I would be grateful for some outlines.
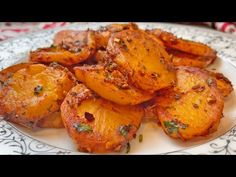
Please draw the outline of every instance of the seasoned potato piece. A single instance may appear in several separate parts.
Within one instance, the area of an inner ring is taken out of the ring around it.
[[[130,23],[126,24],[114,24],[108,25],[104,28],[107,30],[113,33],[116,32],[120,32],[120,31],[129,29],[133,30],[137,30],[139,29],[137,25],[138,24],[133,23]]]
[[[77,79],[82,82],[89,88],[95,92],[102,97],[106,99],[122,105],[133,105],[141,103],[150,99],[155,95],[140,90],[128,84],[128,79],[120,72],[118,70],[114,70],[110,71],[104,68],[104,67],[100,65],[96,65],[94,66],[82,66],[76,67],[74,68]],[[109,66],[109,68],[117,66],[113,63],[114,64]]]
[[[45,48],[39,49],[30,53],[30,61],[48,63],[53,62],[57,62],[61,64],[69,66],[71,65],[80,63],[88,59],[94,55],[96,48],[96,44],[94,36],[94,33],[91,31],[71,31],[65,30],[67,31],[62,31],[56,34],[54,41],[54,46],[47,48]]]
[[[175,66],[190,66],[195,67],[204,68],[214,62],[215,58],[207,57],[205,57],[194,55],[187,53],[176,50],[170,49],[167,48],[167,51],[171,58],[172,62],[174,65]]]
[[[96,45],[97,49],[104,49],[102,50],[106,49],[108,42],[109,39],[111,35],[111,32],[107,30],[103,31],[96,31],[95,34]]]
[[[98,50],[95,55],[95,61],[96,59],[97,63],[102,64],[108,63],[107,62],[109,59],[110,58],[107,52],[108,51],[102,50]]]
[[[208,71],[211,76],[215,78],[217,83],[217,87],[220,91],[223,96],[226,97],[233,91],[233,86],[230,80],[227,78],[221,73],[216,73],[209,71]]]
[[[64,126],[61,116],[61,112],[59,111],[54,113],[53,113],[46,117],[38,121],[36,126],[42,128],[64,128]]]
[[[208,46],[199,42],[196,42],[179,38],[178,38],[171,33],[164,31],[160,29],[155,29],[151,30],[145,30],[150,34],[152,34],[162,41],[166,47],[174,49],[188,53],[199,56],[213,58],[213,61],[216,57],[216,51],[211,48]]]
[[[177,71],[177,84],[175,88],[171,89],[164,89],[158,92],[156,99],[157,111],[158,118],[163,128],[168,135],[174,138],[179,138],[183,140],[188,140],[193,138],[197,136],[207,135],[212,132],[216,131],[222,116],[223,107],[224,105],[223,98],[216,85],[216,80],[209,75],[206,71],[197,68],[187,67],[179,67]]]
[[[33,63],[21,63],[8,67],[5,69],[1,71],[0,72],[0,83],[3,83],[10,78],[13,74],[14,73],[19,70],[28,66],[32,64]]]
[[[119,66],[120,70],[124,75],[128,75],[131,82],[137,87],[141,89],[145,90],[149,92],[153,92],[160,89],[171,85],[175,80],[175,73],[170,62],[169,56],[163,48],[162,46],[146,33],[140,30],[125,30],[113,34],[109,40],[107,49],[113,61]]]
[[[50,66],[46,66],[42,64],[32,64],[16,71],[9,79],[5,81],[3,85],[0,89],[0,114],[12,122],[20,124],[29,127],[37,126],[37,122],[42,119],[51,115],[51,114],[60,110],[60,105],[67,93],[73,86],[75,82],[74,76],[66,69],[59,65],[54,64]]]
[[[136,106],[121,106],[103,99],[96,96],[88,89],[82,84],[79,84],[74,87],[71,90],[67,95],[61,106],[61,111],[62,119],[67,130],[70,136],[76,144],[79,151],[92,152],[98,153],[111,152],[116,152],[121,151],[130,140],[134,137],[136,132],[140,125],[143,115],[143,111],[140,107]]]
[[[95,35],[94,34],[95,32],[91,30],[83,31],[65,30],[59,32],[55,35],[53,45],[56,46],[60,46],[65,49],[74,52],[78,52],[81,50],[89,50],[94,51],[96,47]]]
[[[138,29],[138,27],[137,25],[133,23],[128,23],[130,24],[114,24],[108,25],[104,27],[102,27],[97,31],[95,32],[95,36],[97,49],[106,49],[109,39],[111,35],[112,34],[116,32],[119,32],[123,30],[130,29]]]
[[[90,52],[88,51],[81,52],[77,53],[73,53],[61,48],[57,47],[49,47],[51,48],[46,48],[35,50],[37,51],[30,52],[30,61],[36,62],[47,63],[55,62],[68,66],[80,63],[88,59],[90,55]]]

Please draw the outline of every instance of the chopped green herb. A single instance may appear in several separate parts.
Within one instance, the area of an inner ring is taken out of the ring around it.
[[[124,126],[120,126],[119,131],[120,134],[125,137],[125,135],[126,137],[129,132],[131,127],[130,125],[122,125]]]
[[[92,127],[88,125],[81,123],[77,124],[74,124],[73,127],[79,132],[86,132],[90,133],[93,132]]]
[[[143,140],[143,135],[141,133],[139,136],[139,142],[141,143]]]
[[[165,127],[167,128],[168,132],[172,134],[173,133],[174,133],[178,132],[179,128],[178,124],[174,123],[176,122],[170,121],[165,121],[164,124]]]
[[[126,153],[129,153],[131,148],[130,143],[128,141],[126,148]]]
[[[179,130],[179,128],[185,129],[189,126],[186,124],[184,124],[176,120],[172,120],[170,121],[166,121],[165,120],[164,125],[167,129],[167,130],[170,134],[175,133],[177,133]]]
[[[50,47],[51,48],[56,48],[56,46],[52,44]]]
[[[38,85],[38,86],[34,88],[34,95],[38,95],[42,92],[43,88],[42,86]]]

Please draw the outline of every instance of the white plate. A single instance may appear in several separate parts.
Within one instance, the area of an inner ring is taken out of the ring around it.
[[[179,140],[175,140],[170,138],[164,133],[160,127],[152,123],[146,123],[142,125],[137,134],[138,135],[142,133],[144,138],[142,143],[138,143],[138,138],[131,141],[131,150],[129,154],[236,154],[236,96],[235,91],[225,100],[224,117],[220,124],[218,131],[206,137],[202,137],[188,142],[183,142]],[[3,120],[0,120],[0,154],[83,154],[76,151],[75,147],[64,129],[57,130],[53,129],[46,129],[34,132],[16,125],[11,124]],[[217,50],[219,59],[209,68],[214,68],[219,72],[221,72],[232,81],[235,90],[236,80],[236,37],[211,30],[181,25],[156,23],[139,23],[140,28],[160,28],[172,32],[178,36],[188,39],[205,43]],[[77,23],[67,27],[59,28],[26,35],[0,43],[0,68],[4,68],[27,58],[30,50],[34,50],[40,47],[46,47],[51,45],[54,34],[62,29],[74,29],[83,30],[88,28],[97,29],[101,26],[109,24],[107,23]]]

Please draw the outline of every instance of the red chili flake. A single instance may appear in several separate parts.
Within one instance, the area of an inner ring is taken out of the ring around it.
[[[84,115],[86,119],[90,122],[94,121],[95,118],[94,118],[93,114],[86,112],[85,111]]]

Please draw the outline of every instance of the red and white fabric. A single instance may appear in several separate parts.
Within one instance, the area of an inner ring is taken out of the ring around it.
[[[32,23],[26,22],[22,23],[18,22],[4,22],[0,23],[0,41],[6,40],[6,39],[18,36],[18,35],[30,32],[33,32],[45,29],[51,29],[57,27],[64,26],[70,24],[69,22],[36,22]],[[236,35],[236,22],[200,22],[202,23],[197,23],[197,25],[200,24],[210,27],[223,32],[234,34]],[[196,23],[189,23],[192,24],[196,25]]]

